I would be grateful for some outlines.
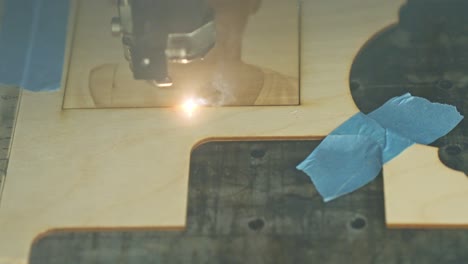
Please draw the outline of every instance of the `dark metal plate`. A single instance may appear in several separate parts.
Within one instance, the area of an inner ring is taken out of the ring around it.
[[[355,59],[350,75],[350,86],[353,98],[358,107],[362,112],[367,113],[372,111],[380,106],[390,98],[409,92],[413,95],[423,97],[435,102],[454,105],[463,116],[468,116],[468,17],[466,13],[468,9],[468,1],[462,0],[424,0],[411,0],[400,9],[400,19],[399,23],[382,30],[366,43]],[[439,156],[442,162],[451,168],[468,173],[468,138],[468,123],[465,118],[452,132],[432,144],[439,147]]]

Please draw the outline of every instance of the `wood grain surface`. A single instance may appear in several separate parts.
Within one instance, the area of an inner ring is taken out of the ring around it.
[[[178,108],[153,109],[62,110],[64,89],[53,93],[23,93],[14,138],[9,167],[0,209],[0,264],[26,263],[31,244],[40,234],[57,228],[104,229],[115,228],[184,227],[186,223],[188,172],[190,155],[193,146],[207,139],[220,138],[238,139],[255,138],[299,138],[324,136],[358,111],[349,92],[348,78],[350,67],[354,57],[364,43],[377,32],[396,21],[399,8],[404,0],[377,0],[329,1],[312,0],[303,2],[301,66],[301,105],[277,107],[234,107],[202,108],[190,115]],[[427,175],[428,170],[411,172],[414,159],[426,162],[425,155],[410,156],[423,149],[430,159],[436,152],[436,148],[416,146],[407,151],[403,163],[408,167],[408,177],[420,177],[415,173],[421,173],[437,181],[440,188],[452,190],[443,177],[449,170],[439,165]],[[455,224],[452,219],[459,219],[467,216],[439,215],[436,222],[417,216],[413,218],[402,215],[398,208],[392,207],[386,212],[390,224],[404,218],[405,224],[420,223],[424,225]],[[397,196],[400,188],[406,188],[407,182],[399,182],[394,173],[401,166],[398,159],[385,167],[386,193],[396,193],[387,197],[388,205]],[[449,205],[442,203],[436,207],[452,206],[465,201],[449,199]],[[418,182],[418,194],[426,190]],[[397,197],[401,201],[410,201]]]
[[[468,204],[465,202],[468,198],[468,180],[466,175],[462,172],[449,169],[440,162],[437,148],[419,145],[417,145],[408,149],[387,164],[384,170],[385,205],[387,225],[391,227],[448,227],[455,228],[468,226]]]

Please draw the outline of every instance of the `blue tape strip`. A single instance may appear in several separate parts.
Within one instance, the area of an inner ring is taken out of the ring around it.
[[[1,24],[0,35],[0,83],[8,85],[16,85],[32,91],[54,91],[60,88],[66,43],[68,17],[69,15],[69,0],[6,0],[4,4],[4,16]]]
[[[429,144],[451,131],[463,118],[458,112],[456,107],[437,103],[432,103],[424,98],[412,96],[408,93],[402,96],[394,98],[386,102],[384,105],[368,115],[371,118],[375,120],[382,126],[402,136],[420,144]]]
[[[352,192],[373,180],[379,173],[384,163],[389,161],[414,143],[428,144],[445,135],[458,125],[463,118],[454,106],[432,103],[425,99],[406,94],[391,99],[378,109],[367,115],[360,113],[356,114],[327,136],[321,143],[297,168],[305,172],[312,180],[318,191],[326,202]]]
[[[297,168],[307,173],[312,180],[317,190],[322,196],[325,202],[327,202],[349,193],[363,186],[375,178],[382,168],[382,150],[379,143],[367,136],[359,135],[335,135],[326,137],[307,159],[300,164]]]

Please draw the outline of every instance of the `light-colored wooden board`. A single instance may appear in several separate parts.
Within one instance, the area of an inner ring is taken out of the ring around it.
[[[417,145],[408,149],[387,164],[384,170],[385,206],[387,226],[408,228],[415,227],[436,227],[455,228],[468,226],[468,179],[464,173],[449,169],[440,162],[437,149],[429,146]]]
[[[303,3],[301,89],[301,105],[276,107],[235,107],[201,108],[191,116],[177,108],[149,109],[62,110],[64,89],[51,93],[23,93],[17,121],[7,179],[0,207],[0,264],[23,263],[27,261],[30,244],[43,233],[58,228],[140,228],[183,227],[186,221],[187,189],[190,153],[193,146],[208,139],[219,138],[237,139],[254,138],[301,138],[325,135],[358,111],[351,98],[348,82],[349,71],[354,57],[364,43],[378,31],[397,21],[397,12],[404,0],[368,0],[334,1],[308,0]],[[460,211],[445,208],[466,208],[466,202],[461,199],[439,199],[438,211],[445,214],[428,219],[415,213],[401,218],[399,203],[410,206],[410,199],[405,199],[404,195],[413,197],[427,191],[430,196],[432,190],[423,186],[430,181],[449,194],[454,186],[449,184],[463,185],[462,181],[446,181],[446,177],[462,177],[461,173],[450,171],[437,163],[434,148],[414,146],[384,168],[389,224],[395,223],[408,224],[436,218],[439,223],[454,224],[451,219],[458,219],[456,224],[468,223],[467,215],[452,216]],[[410,187],[418,193],[400,191]],[[437,164],[421,170],[425,164]],[[413,181],[417,177],[426,181]]]

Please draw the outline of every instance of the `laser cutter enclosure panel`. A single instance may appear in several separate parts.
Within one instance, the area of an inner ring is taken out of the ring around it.
[[[323,137],[358,111],[352,98],[349,85],[350,67],[356,55],[366,41],[384,28],[398,21],[398,11],[404,0],[376,0],[326,1],[312,0],[303,2],[301,28],[301,105],[270,107],[251,106],[239,107],[203,107],[190,115],[176,107],[167,108],[83,109],[62,108],[68,79],[69,67],[65,70],[63,87],[59,91],[44,93],[23,92],[16,127],[7,177],[0,208],[0,264],[26,263],[31,243],[45,232],[59,228],[84,229],[129,228],[183,228],[186,222],[187,188],[190,154],[193,147],[210,139],[234,140],[268,138],[282,139]],[[440,163],[437,156],[437,148],[417,145],[408,150],[384,167],[388,225],[418,225],[423,226],[446,225],[468,225],[468,210],[455,210],[451,208],[466,208],[465,200],[468,194],[468,183],[464,174],[447,168]],[[74,99],[64,103],[71,108],[94,108],[94,103],[75,107],[76,98],[91,98],[85,93],[70,94]],[[261,26],[275,34],[277,22],[283,20],[282,14]],[[73,45],[68,46],[68,65],[73,65]],[[277,3],[296,5],[291,1],[270,0]],[[70,30],[69,44],[73,43],[74,30]],[[260,41],[264,37],[260,35],[252,41]],[[438,206],[430,207],[435,198]],[[271,12],[282,13],[273,7]],[[411,203],[418,197],[419,203]],[[296,26],[290,32],[298,31]]]

